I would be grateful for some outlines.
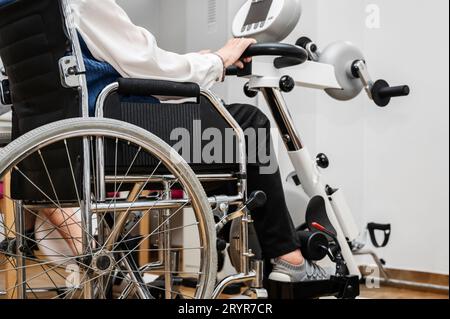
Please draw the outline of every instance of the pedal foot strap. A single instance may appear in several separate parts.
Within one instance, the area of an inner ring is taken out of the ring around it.
[[[391,228],[392,230],[391,224],[387,224],[369,223],[367,227],[370,237],[372,244],[377,248],[383,248],[387,246],[389,242],[391,234]],[[379,243],[377,238],[376,235],[376,231],[382,231],[384,234],[384,239],[381,245],[380,243]]]

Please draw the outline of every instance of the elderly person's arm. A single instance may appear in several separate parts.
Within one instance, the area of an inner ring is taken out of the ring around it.
[[[125,11],[113,0],[72,0],[71,4],[73,9],[77,27],[93,56],[98,60],[108,62],[124,77],[139,78],[148,78],[166,80],[174,80],[182,82],[194,82],[206,88],[210,87],[216,82],[222,80],[225,67],[236,64],[242,68],[243,64],[239,60],[242,54],[249,45],[255,41],[251,39],[234,39],[229,41],[225,47],[215,53],[189,53],[183,55],[166,51],[158,47],[155,37],[147,30],[132,23]]]

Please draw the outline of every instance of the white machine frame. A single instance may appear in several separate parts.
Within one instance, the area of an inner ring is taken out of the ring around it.
[[[262,92],[270,108],[282,114],[282,123],[277,123],[288,151],[290,160],[301,182],[301,187],[308,197],[321,196],[326,200],[327,211],[328,217],[336,231],[338,241],[350,275],[362,276],[357,263],[348,242],[355,241],[359,236],[360,232],[357,227],[352,214],[341,191],[337,191],[330,197],[326,192],[326,185],[323,181],[323,177],[308,149],[301,141],[300,136],[291,117],[279,86],[281,76],[288,76],[294,79],[296,86],[318,89],[341,88],[336,78],[334,66],[316,62],[308,61],[301,65],[280,69],[274,68],[273,59],[261,58],[255,58],[252,68],[252,75],[246,76],[249,80],[249,89]]]

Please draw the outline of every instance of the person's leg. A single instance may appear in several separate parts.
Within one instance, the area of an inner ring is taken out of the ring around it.
[[[287,207],[280,173],[276,159],[275,154],[269,154],[273,153],[270,135],[270,122],[266,116],[254,106],[248,105],[235,104],[227,106],[227,109],[240,125],[244,131],[255,130],[256,134],[247,134],[248,139],[247,146],[249,155],[248,176],[248,193],[259,190],[265,192],[268,198],[267,203],[265,206],[254,211],[252,215],[262,248],[264,257],[272,259],[284,256],[287,260],[296,264],[300,264],[304,261],[299,249],[299,245],[296,239],[294,226]],[[266,167],[265,172],[261,169],[262,165]],[[270,162],[262,163],[260,162],[270,160]],[[264,155],[258,154],[262,150]]]
[[[82,233],[81,220],[79,215],[75,209],[67,208],[63,210],[59,209],[52,209],[44,209],[39,212],[46,216],[49,221],[56,229],[61,236],[67,243],[75,256],[82,254]]]
[[[267,202],[265,206],[256,210],[252,214],[256,231],[260,242],[264,257],[272,260],[274,267],[269,279],[277,281],[296,282],[328,279],[329,273],[314,263],[306,260],[302,256],[292,220],[286,202],[279,168],[272,145],[270,131],[270,121],[259,109],[250,105],[233,104],[226,107],[240,125],[244,131],[251,129],[256,130],[257,134],[248,134],[247,149],[249,159],[248,172],[248,193],[258,190],[264,191],[267,196]],[[266,154],[260,152],[265,149]],[[263,158],[269,160],[268,164]]]

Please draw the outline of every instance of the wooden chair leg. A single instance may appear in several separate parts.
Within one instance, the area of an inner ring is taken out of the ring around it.
[[[150,263],[150,238],[149,238],[142,242],[142,243],[139,248],[140,252],[139,253],[139,265],[142,266]],[[145,236],[149,234],[150,234],[151,228],[151,212],[147,212],[140,222],[139,225],[139,229],[140,227],[139,233],[141,236]],[[142,195],[148,195],[149,191],[145,191]]]
[[[6,229],[2,229],[2,233],[9,237],[14,237],[14,204],[11,198],[11,177],[9,173],[5,175],[3,182],[3,197],[0,201],[0,211],[4,214],[3,225]],[[16,272],[13,265],[15,264],[15,259],[6,260],[6,257],[2,257],[5,258],[1,262],[2,266],[1,269],[3,273],[3,277],[0,281],[4,281],[4,289],[6,292],[6,298],[11,299],[15,299],[17,296],[16,289],[14,289],[17,283],[17,277]]]

